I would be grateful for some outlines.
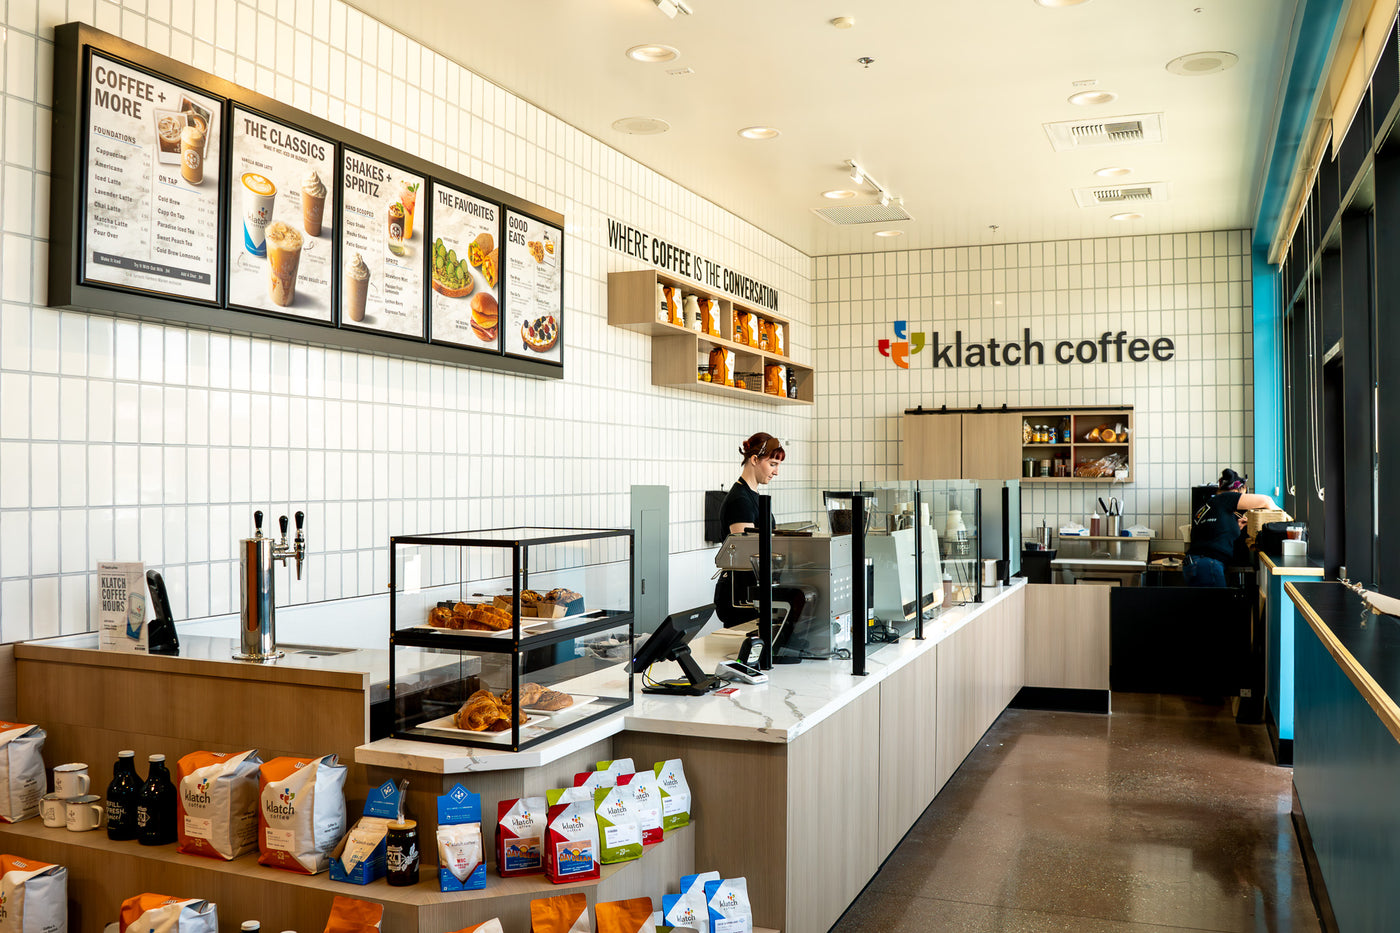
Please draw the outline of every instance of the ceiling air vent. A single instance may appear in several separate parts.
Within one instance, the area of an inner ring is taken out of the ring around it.
[[[886,206],[878,204],[839,206],[824,208],[814,208],[812,212],[833,225],[852,225],[886,223],[913,219],[911,215],[899,204],[893,202]]]
[[[1045,129],[1056,151],[1070,151],[1088,148],[1162,142],[1163,135],[1162,114],[1138,114],[1099,120],[1078,121],[1044,124]]]
[[[1164,201],[1169,197],[1169,187],[1168,183],[1151,182],[1135,184],[1130,186],[1099,186],[1074,189],[1074,196],[1079,206],[1086,207],[1101,205],[1117,205]]]

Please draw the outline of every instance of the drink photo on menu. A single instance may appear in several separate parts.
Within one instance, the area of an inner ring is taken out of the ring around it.
[[[217,301],[220,138],[222,102],[125,63],[94,53],[89,61],[85,88],[89,104],[84,143],[86,172],[82,223],[84,246],[82,280],[211,303]]]
[[[498,272],[499,264],[500,209],[498,205],[435,182],[431,186],[432,223],[430,317],[431,341],[496,352],[500,347]]]
[[[341,268],[342,282],[339,323],[342,327],[377,331],[425,340],[424,283],[432,248],[424,243],[424,226],[421,215],[427,203],[418,196],[427,189],[425,178],[347,147],[342,153]]]
[[[235,105],[231,138],[234,186],[230,199],[228,241],[229,306],[292,316],[330,324],[332,320],[333,252],[336,213],[333,189],[336,167],[335,144],[331,141]]]
[[[561,338],[563,301],[562,282],[562,229],[508,209],[506,215],[505,283],[508,326],[503,338],[505,352],[512,355],[558,363],[562,362]]]

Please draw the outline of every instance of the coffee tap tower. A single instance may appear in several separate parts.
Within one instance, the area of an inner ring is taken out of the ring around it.
[[[295,559],[297,580],[301,579],[303,562],[305,555],[304,512],[295,512],[296,535],[292,543],[288,543],[288,516],[279,517],[280,541],[262,534],[263,511],[254,512],[255,536],[240,540],[241,603],[240,614],[240,651],[233,656],[238,660],[267,661],[284,657],[284,652],[276,648],[275,625],[275,590],[274,563],[279,561],[285,564],[290,557]]]

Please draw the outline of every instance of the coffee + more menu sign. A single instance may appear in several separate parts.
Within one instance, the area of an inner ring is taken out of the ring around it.
[[[94,51],[86,73],[85,176],[81,280],[211,303],[218,302],[218,272],[220,132],[223,102]]]

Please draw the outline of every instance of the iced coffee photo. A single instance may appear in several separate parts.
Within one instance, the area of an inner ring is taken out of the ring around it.
[[[180,142],[181,132],[187,124],[187,116],[180,112],[156,110],[155,114],[158,149],[158,158],[160,162],[173,165],[180,163]]]
[[[205,132],[196,125],[187,125],[181,130],[180,143],[181,174],[184,180],[194,186],[202,185],[204,178],[204,154],[206,139]]]
[[[281,307],[291,306],[294,302],[298,271],[303,243],[302,234],[292,227],[280,221],[276,221],[267,229],[266,240],[268,267],[268,292],[273,303]]]

